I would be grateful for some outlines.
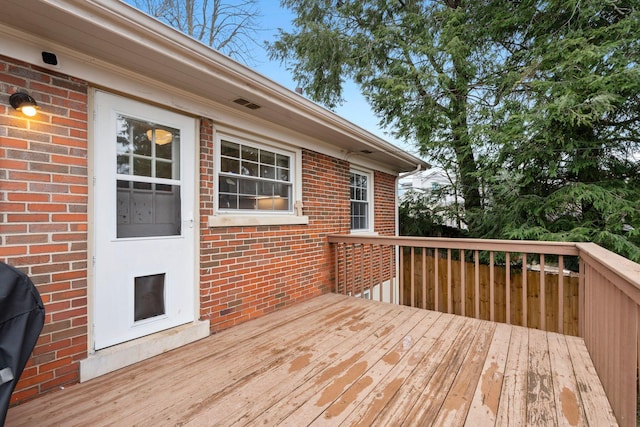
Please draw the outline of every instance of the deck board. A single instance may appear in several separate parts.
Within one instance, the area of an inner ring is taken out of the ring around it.
[[[465,424],[478,427],[495,425],[506,367],[508,352],[504,350],[509,348],[512,328],[505,324],[498,324],[494,333],[493,339],[484,362],[480,375],[480,380],[477,384]]]
[[[181,348],[81,384],[74,385],[9,409],[6,426],[193,425],[318,425],[504,425],[611,425],[616,423],[582,339],[451,315],[329,294],[246,323]]]
[[[527,386],[528,364],[528,331],[525,327],[512,326],[511,336],[507,353],[507,362],[504,376],[496,421],[496,426],[511,425],[516,425],[519,421],[522,425],[526,419],[526,402]]]

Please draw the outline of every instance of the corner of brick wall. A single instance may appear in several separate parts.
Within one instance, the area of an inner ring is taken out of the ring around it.
[[[42,297],[46,312],[45,324],[39,340],[11,399],[12,403],[28,399],[49,390],[78,381],[79,375],[78,361],[87,356],[87,204],[88,200],[87,155],[87,84],[83,82],[0,56],[0,190],[0,260],[25,272],[33,281]],[[9,106],[8,97],[18,91],[26,91],[35,98],[40,108],[35,118],[27,118]]]

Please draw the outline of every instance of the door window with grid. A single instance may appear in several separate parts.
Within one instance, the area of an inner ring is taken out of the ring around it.
[[[117,238],[160,236],[173,236],[181,234],[180,130],[123,115],[117,115]]]

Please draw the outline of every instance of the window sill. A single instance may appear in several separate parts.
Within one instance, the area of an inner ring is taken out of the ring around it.
[[[374,236],[378,236],[379,234],[378,232],[367,230],[351,230],[349,234],[356,235]]]
[[[208,227],[220,227],[243,226],[258,226],[281,225],[308,225],[309,221],[309,216],[279,215],[239,215],[217,215],[208,217]]]

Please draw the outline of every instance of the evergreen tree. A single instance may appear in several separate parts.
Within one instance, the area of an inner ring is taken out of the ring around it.
[[[392,126],[398,136],[412,139],[429,159],[453,171],[464,202],[464,218],[472,235],[483,237],[593,241],[635,260],[640,260],[640,45],[640,0],[426,0],[284,0],[280,3],[295,12],[294,32],[281,31],[279,40],[270,47],[272,58],[291,61],[294,75],[312,99],[331,107],[341,102],[341,85],[347,77],[358,83],[384,126]]]
[[[491,55],[488,36],[473,22],[478,14],[472,3],[455,0],[421,2],[409,0],[336,1],[326,0],[283,0],[280,4],[293,10],[296,15],[293,32],[280,31],[280,39],[270,46],[272,59],[291,60],[294,77],[312,99],[331,108],[342,102],[342,84],[347,77],[358,83],[384,127],[394,128],[396,136],[416,141],[421,151],[437,162],[451,168],[459,181],[466,213],[482,209],[476,154],[481,141],[472,127],[480,120],[491,93],[484,89],[485,75],[493,72],[496,51]]]
[[[587,0],[577,1],[554,1],[519,3],[508,25],[495,24],[492,29],[509,53],[499,85],[501,102],[492,114],[492,126],[485,131],[499,153],[483,171],[489,182],[486,209],[482,214],[484,227],[478,232],[481,236],[552,240],[592,241],[637,261],[640,257],[640,183],[639,179],[640,125],[640,25],[639,2]]]

